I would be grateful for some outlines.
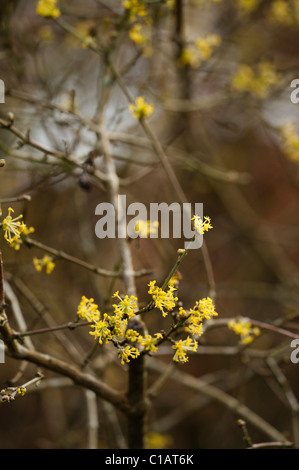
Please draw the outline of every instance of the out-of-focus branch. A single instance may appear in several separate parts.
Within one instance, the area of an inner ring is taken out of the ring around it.
[[[176,370],[175,370],[171,377],[171,379],[198,393],[202,393],[214,399],[232,411],[237,416],[241,417],[264,433],[264,434],[272,439],[283,443],[287,442],[286,438],[274,427],[234,397],[214,386],[209,384],[198,378],[193,377],[186,373]],[[161,373],[164,369],[164,365],[158,361],[151,359],[148,364],[149,368],[154,371]]]

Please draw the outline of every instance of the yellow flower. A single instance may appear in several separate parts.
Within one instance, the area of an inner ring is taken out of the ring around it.
[[[135,24],[129,31],[129,35],[132,40],[133,41],[138,44],[142,44],[148,40],[142,31],[142,27],[141,24]]]
[[[101,345],[103,342],[108,343],[112,338],[112,334],[109,328],[109,326],[108,322],[104,320],[99,320],[101,321],[97,321],[90,327],[94,328],[94,331],[89,332],[90,335],[94,336],[95,339],[99,339],[98,340]]]
[[[260,335],[260,330],[256,327],[252,327],[251,323],[245,318],[240,318],[235,320],[236,319],[232,320],[228,323],[228,328],[233,330],[236,334],[240,336],[240,343],[245,345],[248,344],[253,341],[254,337]]]
[[[27,391],[25,387],[20,387],[17,389],[17,393],[22,396],[24,396],[26,392]]]
[[[126,9],[127,13],[129,16],[129,20],[133,22],[134,21],[135,21],[138,16],[141,17],[145,17],[147,14],[146,9],[146,5],[140,0],[122,0],[122,4],[125,9]]]
[[[210,222],[211,222],[211,219],[209,217],[205,216],[203,221],[200,216],[195,215],[192,219],[193,221],[194,219],[194,227],[197,233],[201,235],[205,234],[203,233],[205,232],[212,228],[213,228]]]
[[[273,65],[269,62],[264,61],[259,63],[255,71],[247,65],[240,65],[236,73],[233,77],[231,83],[232,89],[238,92],[249,92],[258,98],[263,99],[267,97],[273,86],[279,82],[280,78]]]
[[[113,297],[117,297],[120,301],[117,305],[115,303],[113,306],[115,315],[120,317],[121,318],[125,317],[126,318],[130,318],[134,316],[137,309],[138,308],[137,303],[137,297],[133,296],[128,297],[128,295],[127,295],[122,299],[119,295],[118,290],[113,296]]]
[[[149,235],[157,233],[157,229],[159,225],[158,221],[151,222],[150,220],[144,221],[145,220],[140,220],[136,223],[135,228],[135,230],[139,235],[142,238],[147,238]]]
[[[82,296],[81,301],[78,307],[77,313],[81,319],[89,321],[99,321],[100,315],[100,313],[98,309],[98,305],[94,304],[94,299],[92,298],[89,299],[84,296]]]
[[[43,267],[45,266],[46,268],[46,274],[51,274],[55,267],[55,263],[54,263],[52,258],[46,255],[41,259],[39,259],[35,257],[33,259],[33,263],[35,267],[38,272],[41,272]]]
[[[215,48],[221,43],[221,37],[215,34],[211,34],[204,37],[199,37],[194,40],[190,45],[184,47],[180,59],[180,63],[183,65],[189,65],[193,68],[197,68],[202,62],[207,60],[211,57],[213,53]]]
[[[152,352],[157,352],[158,348],[156,345],[156,343],[160,336],[159,337],[159,333],[157,333],[155,338],[148,334],[143,336],[138,337],[138,341],[142,347],[144,347],[145,350]]]
[[[138,340],[139,340],[140,335],[137,331],[132,329],[128,329],[126,332],[125,336],[127,340],[132,341],[130,342],[134,342]]]
[[[38,15],[46,17],[50,17],[55,18],[59,17],[61,13],[58,7],[57,6],[57,0],[39,0],[36,11]]]
[[[197,350],[198,344],[196,340],[192,340],[191,337],[188,336],[186,340],[180,340],[175,343],[172,347],[172,348],[176,350],[175,354],[173,358],[173,361],[178,362],[185,362],[189,361],[187,356],[186,351],[193,351],[195,352]]]
[[[155,105],[146,103],[146,102],[142,96],[136,97],[135,104],[131,104],[129,105],[129,109],[132,113],[137,119],[144,119],[148,118],[153,114],[154,110],[154,106]]]
[[[125,362],[129,363],[130,361],[130,357],[134,359],[138,357],[140,354],[140,352],[135,348],[130,346],[126,346],[124,347],[120,347],[118,354],[121,360],[121,364],[124,364]]]
[[[155,303],[155,307],[160,309],[162,311],[163,317],[167,316],[167,311],[166,310],[170,311],[174,308],[178,299],[177,297],[174,297],[173,293],[176,289],[169,284],[167,293],[160,288],[161,287],[155,286],[156,282],[155,279],[148,284],[149,288],[148,292],[152,297]]]
[[[201,321],[204,319],[209,319],[214,316],[218,316],[218,314],[215,310],[215,308],[212,299],[209,297],[202,299],[198,301],[197,300],[193,309],[190,309],[190,313],[193,315],[199,316],[199,317]]]
[[[12,247],[16,250],[19,250],[22,243],[22,237],[26,236],[34,231],[33,227],[28,228],[23,222],[20,222],[20,218],[21,220],[23,216],[22,214],[15,218],[12,218],[11,213],[14,212],[12,208],[9,208],[7,217],[2,221],[2,228],[4,231],[4,237],[11,247]]]
[[[200,57],[202,61],[208,60],[211,56],[213,52],[215,47],[217,47],[221,42],[221,37],[215,34],[211,34],[204,37],[200,37],[195,40],[195,45],[200,52]]]

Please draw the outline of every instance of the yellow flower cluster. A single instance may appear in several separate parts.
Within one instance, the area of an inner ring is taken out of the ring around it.
[[[138,96],[140,97],[137,97],[134,105],[133,103],[129,105],[129,109],[136,118],[140,120],[149,118],[153,113],[154,109],[154,105],[152,104],[148,104],[142,96]]]
[[[201,63],[207,60],[211,57],[213,53],[215,48],[221,44],[221,39],[219,35],[214,34],[210,34],[205,37],[199,37],[196,39],[189,45],[184,48],[181,55],[180,60],[181,65],[189,65],[193,68],[200,67]]]
[[[122,0],[122,4],[126,11],[129,17],[130,22],[131,21],[135,21],[138,17],[144,17],[147,15],[146,8],[146,3],[141,0]]]
[[[260,335],[260,329],[257,327],[252,327],[251,323],[245,318],[238,318],[240,319],[232,320],[228,323],[228,327],[232,330],[238,335],[240,336],[240,343],[244,345],[251,343],[255,337]]]
[[[38,15],[46,17],[56,18],[60,16],[61,12],[57,6],[57,0],[39,0],[36,11]]]
[[[100,315],[100,311],[99,313],[98,307],[94,302],[93,298],[88,299],[86,296],[82,296],[81,301],[78,307],[77,313],[79,317],[83,320],[86,320],[92,322],[92,321],[96,322],[99,321]]]
[[[295,123],[288,123],[281,127],[280,133],[282,140],[282,148],[287,157],[291,160],[295,162],[299,162],[299,135],[296,130]]]
[[[159,332],[152,335],[147,333],[143,335],[140,332],[128,327],[128,320],[136,315],[137,311],[137,298],[133,296],[121,298],[117,292],[112,296],[119,299],[118,304],[112,305],[113,309],[113,313],[109,315],[107,313],[101,314],[93,298],[89,299],[83,296],[78,307],[77,313],[80,318],[84,320],[88,320],[91,324],[92,331],[90,333],[100,344],[112,342],[118,348],[118,355],[122,364],[130,362],[130,360],[138,357],[142,351],[150,353],[154,353],[158,351],[158,346],[162,343],[167,335]],[[187,332],[193,336],[201,336],[203,319],[209,319],[213,316],[217,316],[212,300],[209,298],[205,298],[196,302],[194,307],[187,312],[181,308],[179,310],[179,317],[178,328],[184,324]],[[152,297],[156,306],[161,310],[165,317],[168,311],[173,310],[176,304],[177,298],[173,296],[174,287],[170,285],[167,292],[156,286],[156,280],[150,282],[148,292]],[[176,362],[188,362],[187,351],[196,351],[198,344],[196,340],[189,336],[185,339],[181,339],[174,344],[175,353],[172,359]]]
[[[2,228],[4,231],[4,239],[8,242],[10,246],[16,250],[19,250],[24,238],[35,230],[32,226],[28,228],[25,223],[20,221],[24,216],[20,215],[14,219],[10,214],[14,212],[12,208],[8,208],[8,214],[4,220],[3,218],[2,224]]]
[[[280,79],[279,75],[272,64],[269,62],[263,61],[265,62],[260,62],[255,70],[247,65],[240,65],[237,71],[232,79],[231,85],[233,90],[239,92],[248,92],[259,99],[263,99],[267,97],[271,91],[273,87],[279,83]]]
[[[203,221],[200,216],[195,215],[191,220],[194,220],[194,228],[198,234],[202,235],[207,231],[213,227],[211,224],[211,220],[209,217],[205,216]]]
[[[53,262],[53,258],[46,255],[41,259],[39,259],[35,257],[33,259],[33,263],[37,271],[40,272],[42,271],[43,267],[45,267],[46,273],[47,274],[51,274],[55,267],[55,263]]]
[[[185,331],[189,333],[194,336],[198,337],[202,335],[203,329],[203,320],[218,316],[218,314],[215,309],[212,299],[209,297],[196,301],[196,302],[193,308],[186,312],[181,306],[179,310],[180,317],[187,318],[185,325]]]
[[[172,347],[172,348],[176,350],[173,359],[176,362],[183,362],[183,363],[188,361],[187,351],[191,351],[195,352],[197,349],[198,345],[197,341],[188,336],[185,340],[180,340],[175,343]]]
[[[135,228],[135,230],[139,235],[142,238],[146,238],[152,234],[153,234],[157,233],[157,229],[159,225],[158,221],[151,222],[150,220],[144,221],[145,220],[140,220],[136,223]]]
[[[137,298],[133,296],[129,297],[126,295],[122,300],[118,292],[116,292],[113,297],[119,298],[120,302],[113,305],[114,311],[114,315],[103,314],[102,318],[97,304],[95,304],[93,298],[89,299],[83,296],[78,307],[77,313],[79,317],[92,323],[90,327],[94,329],[90,333],[94,338],[98,340],[100,344],[107,343],[112,340],[119,341],[123,340],[125,337],[128,321],[135,313],[137,306]],[[119,345],[119,354],[123,362],[124,361],[129,362],[129,356],[136,357],[136,348],[133,348],[130,355],[130,346],[126,347],[125,348]]]
[[[176,289],[172,285],[168,285],[168,289],[167,292],[155,285],[157,281],[153,280],[148,284],[149,288],[148,292],[152,297],[155,303],[155,307],[160,309],[162,311],[163,317],[166,317],[168,312],[167,311],[173,310],[176,305],[178,298],[174,297],[173,293]]]

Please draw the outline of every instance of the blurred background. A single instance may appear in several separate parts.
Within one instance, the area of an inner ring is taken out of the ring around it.
[[[299,165],[298,105],[290,100],[292,79],[299,78],[298,40],[299,36],[299,0],[193,0],[134,2],[144,9],[135,12],[117,0],[60,1],[61,19],[86,42],[79,41],[57,22],[36,14],[37,1],[31,0],[5,0],[0,5],[0,78],[5,82],[6,102],[0,105],[1,118],[7,121],[7,113],[14,113],[14,127],[46,148],[69,155],[79,166],[69,164],[28,145],[7,129],[0,129],[0,149],[6,164],[0,175],[0,199],[30,194],[32,201],[12,204],[16,214],[23,213],[26,223],[35,228],[34,239],[110,271],[118,267],[119,255],[115,240],[99,239],[95,236],[96,205],[107,200],[105,185],[89,176],[88,164],[104,172],[101,143],[95,134],[68,110],[97,123],[104,123],[110,134],[113,154],[121,184],[120,192],[127,195],[127,203],[179,202],[166,174],[142,128],[128,110],[128,101],[107,66],[108,54],[133,98],[141,95],[156,108],[148,122],[167,155],[188,201],[203,203],[204,215],[210,216],[213,228],[205,237],[215,283],[215,305],[220,319],[242,316],[272,325],[279,325],[297,334],[298,298]],[[211,383],[235,397],[281,432],[287,440],[298,442],[298,366],[290,361],[290,337],[267,329],[241,354],[237,336],[225,326],[208,331],[200,340],[200,348],[180,370]],[[75,320],[81,296],[93,297],[101,310],[109,308],[112,293],[117,289],[124,295],[122,282],[102,277],[63,260],[57,260],[52,275],[37,272],[32,262],[33,256],[43,257],[42,249],[24,246],[17,253],[2,241],[5,274],[16,296],[8,301],[8,314],[14,326],[12,301],[19,304],[29,330]],[[48,384],[18,400],[0,406],[0,448],[86,448],[88,421],[84,391],[65,382],[53,382],[55,375],[46,371]],[[244,448],[243,435],[237,424],[238,416],[222,404],[169,379],[154,401],[149,418],[148,446],[155,448]],[[140,306],[148,302],[147,283],[154,278],[160,286],[172,267],[185,239],[134,239],[130,242],[135,270],[146,269],[150,273],[136,280]],[[84,327],[75,330],[32,337],[35,348],[80,364],[92,349],[93,341]],[[186,309],[192,307],[196,300],[211,295],[202,250],[192,250],[180,267],[179,298]],[[124,445],[125,423],[107,404],[99,402],[99,448],[114,448]],[[119,390],[126,390],[126,367],[119,364],[109,347],[99,347],[92,357],[92,366],[105,381]],[[0,368],[0,388],[7,386],[20,371],[20,362],[7,358]],[[166,329],[172,319],[162,319],[158,311],[144,316],[150,332]],[[263,442],[270,439],[249,422],[248,429],[253,442]],[[155,356],[166,365],[172,360],[170,346],[163,346]],[[20,384],[35,373],[36,367],[28,365],[22,371]],[[149,385],[159,376],[157,371],[149,370]],[[97,43],[105,53],[97,54],[88,47]],[[272,367],[268,357],[274,357],[278,368]],[[7,212],[8,204],[2,204],[3,217]]]

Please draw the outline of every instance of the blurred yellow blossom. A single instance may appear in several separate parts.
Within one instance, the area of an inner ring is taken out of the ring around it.
[[[137,17],[145,17],[147,14],[145,1],[144,3],[142,0],[122,0],[122,4],[126,11],[129,16],[130,21],[135,21]]]
[[[240,336],[240,343],[244,345],[251,343],[256,336],[260,335],[260,331],[258,327],[252,327],[252,326],[248,319],[244,318],[238,318],[240,319],[234,319],[232,320],[228,323],[228,327],[232,330],[238,335]]]
[[[210,34],[204,37],[199,37],[194,40],[191,44],[184,47],[181,55],[180,60],[181,65],[189,65],[193,68],[199,67],[202,62],[207,60],[211,57],[213,53],[215,48],[221,44],[221,36],[214,34]]]
[[[39,0],[36,11],[38,15],[46,17],[50,17],[55,18],[59,17],[61,13],[58,7],[57,6],[58,1],[56,0]]]
[[[39,259],[35,257],[33,259],[33,263],[35,267],[35,269],[39,272],[41,272],[44,266],[46,269],[46,274],[51,274],[55,267],[55,263],[53,262],[53,258],[46,255],[41,259]]]
[[[240,92],[250,92],[254,96],[258,98],[262,99],[266,98],[271,91],[273,87],[279,83],[280,77],[273,65],[270,62],[264,61],[258,64],[255,70],[247,65],[240,65],[237,71],[232,79],[231,85],[233,90]]]
[[[136,223],[135,228],[135,230],[139,235],[141,238],[145,238],[153,234],[157,233],[157,229],[159,226],[159,222],[157,221],[151,222],[150,220],[144,221],[145,220],[140,220]]]
[[[136,118],[142,120],[140,119],[145,119],[149,117],[153,114],[154,110],[154,105],[152,104],[148,104],[142,96],[136,97],[135,104],[131,104],[129,105],[129,109]]]

